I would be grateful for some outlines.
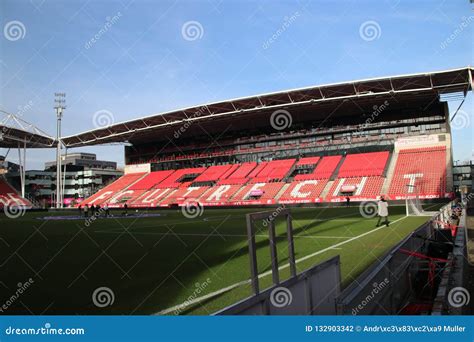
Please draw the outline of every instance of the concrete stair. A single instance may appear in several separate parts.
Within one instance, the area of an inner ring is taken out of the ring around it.
[[[284,193],[288,187],[290,187],[291,184],[287,183],[283,185],[283,186],[274,198],[276,200],[278,200]]]
[[[320,197],[324,199],[325,199],[328,194],[328,193],[330,190],[334,182],[334,180],[330,180],[326,185],[321,193]]]
[[[340,169],[345,160],[346,156],[342,156],[342,157],[330,178],[331,181],[334,181],[336,179]]]
[[[380,193],[385,195],[388,193],[394,174],[395,167],[398,159],[398,151],[394,151],[391,155],[391,157],[388,162],[388,166],[385,171],[385,181],[383,185]]]

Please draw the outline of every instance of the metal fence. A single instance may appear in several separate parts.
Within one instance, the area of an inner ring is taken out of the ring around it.
[[[336,306],[336,299],[340,293],[340,265],[339,256],[336,256],[309,269],[295,276],[257,294],[220,311],[216,315],[334,315],[337,313]]]
[[[274,286],[260,292],[258,281],[257,263],[255,251],[253,221],[267,218],[269,212],[258,213],[247,217],[248,226],[250,259],[252,274],[252,282],[255,295],[220,311],[217,315],[384,315],[392,315],[399,314],[406,303],[416,295],[420,272],[433,272],[433,263],[439,262],[437,269],[445,263],[446,246],[452,249],[453,242],[450,229],[445,229],[443,222],[449,222],[451,215],[451,202],[429,220],[395,246],[376,263],[364,271],[360,276],[341,292],[340,283],[340,261],[338,256],[321,263],[299,274],[295,274],[293,244],[291,232],[291,213],[286,208],[277,214],[286,217],[291,271],[292,277],[280,283],[275,246],[275,234],[273,220],[269,225],[269,236]]]
[[[391,315],[399,313],[403,305],[412,294],[412,280],[420,270],[420,264],[413,262],[415,257],[408,254],[398,252],[402,249],[409,251],[416,251],[420,253],[427,253],[428,245],[427,240],[432,238],[433,232],[430,224],[428,223],[420,227],[392,249],[378,262],[364,272],[342,292],[340,296],[337,300],[338,304],[338,314],[343,315]]]
[[[340,292],[340,265],[339,256],[335,257],[317,265],[297,275],[296,268],[291,211],[285,208],[278,208],[273,211],[269,211],[247,214],[247,229],[249,245],[249,253],[252,289],[255,295],[216,313],[222,315],[327,315],[336,314],[336,299]],[[273,286],[266,290],[260,291],[255,238],[255,222],[262,222],[264,226],[268,227],[268,239],[270,251]],[[284,281],[280,280],[276,241],[275,222],[276,218],[284,218],[286,225],[289,264],[291,277]]]
[[[441,280],[433,306],[432,315],[446,315],[444,314],[454,315],[469,314],[469,291],[466,285],[468,282],[469,268],[467,255],[466,212],[464,209],[463,214],[461,219],[459,231],[454,240],[453,249],[448,258],[449,261],[441,276]]]
[[[356,280],[343,291],[338,299],[338,314],[345,315],[392,315],[399,314],[405,304],[415,295],[417,276],[418,272],[429,270],[429,263],[420,262],[420,256],[443,254],[442,246],[440,251],[433,250],[434,242],[440,242],[446,246],[452,242],[451,231],[444,226],[443,222],[449,222],[451,215],[451,202],[444,207],[426,223],[421,226],[389,251],[381,260],[361,274]]]

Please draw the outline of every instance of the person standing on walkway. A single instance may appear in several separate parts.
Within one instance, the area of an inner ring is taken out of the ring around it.
[[[383,224],[384,222],[387,227],[389,226],[388,215],[388,203],[383,196],[380,196],[380,200],[378,202],[378,214],[379,218],[376,226],[379,226],[383,218]]]

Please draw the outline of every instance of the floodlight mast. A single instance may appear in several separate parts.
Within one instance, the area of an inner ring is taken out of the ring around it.
[[[66,93],[55,93],[55,106],[54,108],[56,112],[57,122],[57,143],[56,166],[56,208],[62,208],[63,206],[62,179],[61,160],[61,122],[64,109],[66,109],[65,101]]]

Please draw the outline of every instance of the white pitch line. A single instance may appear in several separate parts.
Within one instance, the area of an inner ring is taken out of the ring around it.
[[[164,315],[171,312],[176,311],[205,300],[221,294],[243,285],[250,283],[250,279],[234,284],[211,293],[180,304],[174,306],[163,310],[156,313],[153,315]],[[339,243],[308,255],[300,258],[294,262],[297,263],[304,261],[318,255],[326,252],[370,234],[386,227],[385,224],[374,229]],[[272,270],[259,274],[258,278],[262,278],[272,274]],[[281,266],[277,269],[281,270],[289,267],[291,265],[288,263]],[[389,223],[393,224],[408,217],[406,216]]]
[[[181,225],[188,225],[191,223],[198,221],[199,223],[204,222],[208,222],[221,221],[221,218],[225,218],[225,216],[214,216],[216,217],[205,218],[199,219],[199,218],[176,221],[170,221],[165,224],[151,225],[144,225],[137,228],[150,228],[165,227]],[[338,216],[333,218],[317,219],[310,219],[311,222],[318,222],[339,221],[349,221],[353,222],[355,218],[341,218],[343,217],[350,216],[354,214],[349,214],[347,215]],[[237,216],[232,217],[230,214],[228,220],[241,220],[241,218]],[[109,231],[103,230],[98,230],[94,232],[106,233]],[[133,232],[133,229],[129,229],[129,231]],[[158,216],[154,218],[160,218]],[[119,217],[113,217],[116,218],[121,218]],[[145,219],[148,217],[143,217]]]
[[[244,237],[246,238],[249,237],[245,234],[216,234],[194,233],[173,233],[175,234],[170,233],[154,232],[131,232],[131,234],[136,235],[167,235],[188,236],[211,237]],[[348,236],[330,236],[308,235],[294,235],[295,238],[308,238],[315,239],[313,238],[332,239],[348,239],[352,237]],[[124,231],[97,231],[94,233],[116,234],[120,234]],[[256,234],[255,237],[268,237],[268,235],[262,234]]]

